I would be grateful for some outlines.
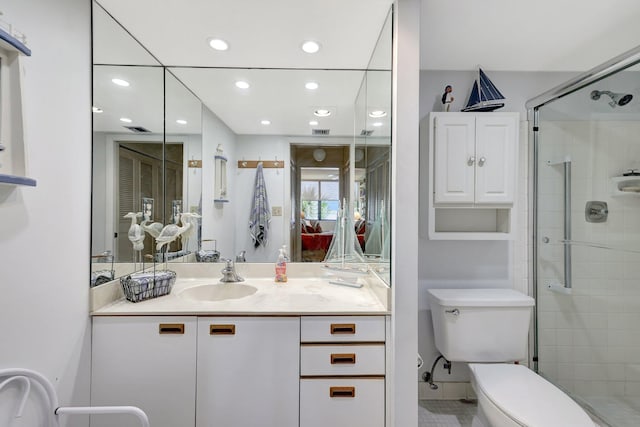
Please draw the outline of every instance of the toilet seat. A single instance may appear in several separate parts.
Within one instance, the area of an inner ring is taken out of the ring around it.
[[[507,364],[481,364],[473,363],[468,365],[472,373],[474,386],[478,395],[480,406],[483,397],[490,403],[489,408],[482,408],[490,411],[499,410],[502,414],[485,414],[490,421],[493,416],[498,416],[505,420],[504,425],[535,427],[578,427],[595,426],[592,420],[582,408],[566,394],[552,384],[523,365]],[[510,419],[513,423],[508,423],[506,419]]]

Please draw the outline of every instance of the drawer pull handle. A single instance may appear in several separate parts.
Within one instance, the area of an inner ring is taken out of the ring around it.
[[[331,354],[331,364],[355,364],[356,362],[356,355],[357,354],[354,353],[350,354]]]
[[[330,391],[329,394],[331,398],[338,397],[343,397],[354,398],[355,396],[355,387],[330,387]]]
[[[221,325],[211,324],[210,327],[210,335],[235,335],[235,325]]]
[[[356,332],[356,325],[354,324],[331,324],[331,334],[355,334]]]
[[[185,330],[184,324],[159,324],[159,334],[184,334],[184,328]]]

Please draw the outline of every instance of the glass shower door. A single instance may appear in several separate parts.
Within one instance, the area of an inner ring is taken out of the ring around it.
[[[593,97],[593,91],[610,88],[624,88],[637,72],[628,71],[616,74],[544,106],[538,110],[538,134],[535,148],[536,210],[535,256],[537,304],[537,359],[539,372],[613,426],[640,426],[640,172],[640,117],[634,104],[612,106],[613,97]]]

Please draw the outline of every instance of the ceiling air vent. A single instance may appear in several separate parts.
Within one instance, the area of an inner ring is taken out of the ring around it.
[[[150,133],[150,130],[140,126],[123,126],[126,128],[135,133]]]
[[[369,130],[363,129],[360,134],[360,136],[371,136],[373,132],[373,130]]]
[[[312,129],[312,135],[316,136],[319,135],[329,135],[330,131],[329,129]]]

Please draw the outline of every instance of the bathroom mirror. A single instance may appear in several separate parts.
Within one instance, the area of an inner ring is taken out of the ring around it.
[[[243,60],[216,68],[195,63],[164,68],[136,39],[149,47],[144,36],[150,27],[132,21],[131,14],[121,16],[117,1],[102,2],[112,15],[94,3],[94,105],[102,109],[102,113],[94,113],[94,188],[92,254],[96,265],[92,270],[110,270],[104,263],[113,257],[117,277],[139,268],[126,233],[133,220],[120,218],[130,209],[144,213],[136,222],[168,224],[181,210],[202,214],[196,237],[187,242],[177,242],[168,250],[178,256],[193,253],[204,240],[203,248],[217,248],[225,258],[232,258],[244,249],[249,262],[273,262],[281,245],[288,245],[294,261],[300,249],[301,166],[330,170],[337,164],[337,172],[312,178],[325,187],[324,196],[332,200],[317,200],[322,206],[333,203],[337,194],[326,189],[333,185],[321,183],[339,178],[337,197],[348,199],[350,215],[359,214],[366,225],[361,229],[364,246],[384,204],[389,220],[391,83],[391,13],[385,13],[382,27],[375,30],[375,40],[366,53],[368,64],[360,68],[336,69],[316,63],[307,68],[290,64],[286,68],[241,67]],[[272,214],[267,247],[253,248],[248,225],[256,168],[241,166],[253,161],[271,165],[263,169]],[[114,149],[124,144],[125,149],[154,158],[161,166],[141,166],[138,175],[140,189],[124,195],[118,180],[124,179]],[[119,109],[106,126],[107,105],[118,100],[120,87],[114,85],[108,72],[119,72],[131,80],[129,90],[139,87],[137,81],[142,81],[148,92],[114,107]],[[221,152],[226,160],[226,201],[216,197],[216,174],[216,158]],[[381,245],[370,243],[370,259],[382,265],[389,261]],[[134,108],[139,101],[137,111],[132,112],[132,125],[144,128],[131,131],[120,121],[125,107]],[[325,224],[322,233],[330,234],[336,220],[326,216],[317,221]],[[153,254],[153,240],[147,235],[142,254]],[[330,116],[318,117],[314,112],[329,109]],[[369,117],[370,111],[384,111],[383,117]],[[248,90],[235,86],[238,81],[249,82]],[[318,84],[318,89],[304,87],[309,81]],[[120,200],[127,197],[134,204],[125,206]],[[125,22],[126,30],[117,23]]]

